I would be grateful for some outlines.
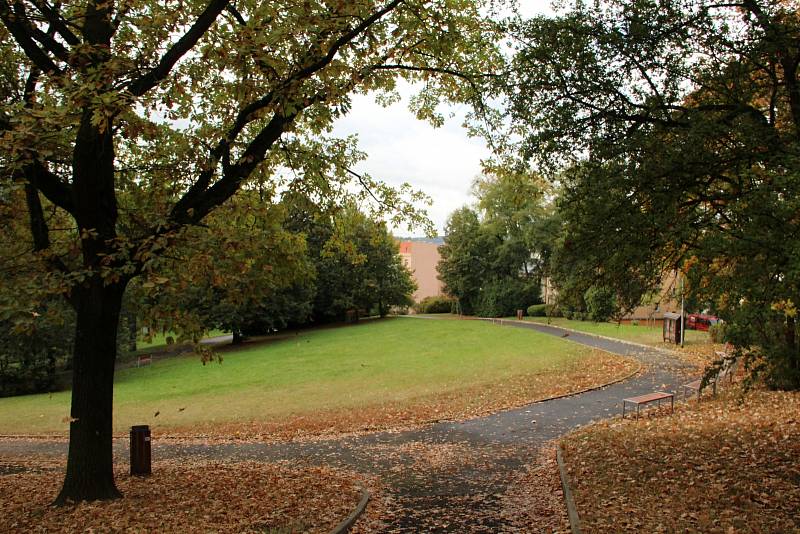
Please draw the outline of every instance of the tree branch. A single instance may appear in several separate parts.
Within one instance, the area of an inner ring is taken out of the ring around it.
[[[15,19],[19,20],[28,27],[31,37],[40,43],[57,58],[62,61],[67,62],[69,58],[69,52],[64,46],[53,37],[54,29],[52,25],[47,33],[42,31],[35,25],[31,23],[29,19],[23,3],[18,1],[14,5],[14,15]]]
[[[208,169],[202,171],[197,180],[173,207],[170,218],[178,224],[196,224],[215,207],[233,195],[241,183],[264,158],[266,153],[283,132],[286,125],[291,123],[301,111],[318,102],[324,101],[327,95],[320,93],[297,104],[297,108],[292,114],[284,115],[276,112],[271,120],[249,144],[238,163],[234,164],[229,163],[230,147],[246,125],[254,120],[254,114],[276,102],[286,88],[308,79],[331,62],[342,47],[353,40],[385,15],[393,10],[406,0],[394,0],[362,21],[337,39],[325,55],[312,61],[305,67],[294,72],[274,89],[261,98],[244,107],[240,112],[226,135],[211,152],[211,161]],[[223,158],[223,177],[209,188],[212,179],[216,172],[216,164]]]
[[[200,39],[215,21],[220,13],[227,7],[229,0],[211,0],[192,26],[179,40],[172,45],[162,57],[157,66],[142,76],[132,81],[129,85],[129,91],[136,96],[144,95],[168,75],[174,66]]]
[[[35,174],[35,186],[50,202],[72,214],[74,213],[74,207],[72,197],[72,188],[58,177],[57,175],[50,171],[40,161],[36,161],[32,162],[32,169]]]
[[[46,1],[42,0],[32,0],[33,3],[51,25],[51,26],[69,45],[74,46],[80,44],[80,40],[68,27],[64,19],[56,9],[48,5]]]
[[[299,71],[296,75],[296,79],[301,80],[309,77],[322,68],[331,62],[341,48],[346,44],[350,42],[357,37],[373,24],[380,20],[383,16],[392,11],[406,0],[394,0],[383,8],[368,17],[349,31],[337,39],[331,46],[327,54],[307,67]]]
[[[246,26],[247,22],[246,21],[241,14],[236,8],[236,7],[230,4],[225,8],[234,18],[241,26]]]
[[[33,38],[34,32],[27,20],[18,18],[15,13],[11,12],[9,4],[6,0],[0,0],[0,18],[26,55],[33,63],[37,67],[43,72],[53,74],[60,75],[64,73],[55,63],[46,52],[37,45]]]
[[[55,205],[72,213],[73,205],[71,188],[56,175],[47,169],[43,163],[36,159],[35,155],[31,160],[23,164],[23,176],[29,185],[43,193],[47,199]],[[30,109],[35,104],[36,88],[41,72],[34,66],[26,79],[23,100],[26,108]],[[0,126],[5,127],[0,120]],[[9,122],[8,129],[11,126]]]

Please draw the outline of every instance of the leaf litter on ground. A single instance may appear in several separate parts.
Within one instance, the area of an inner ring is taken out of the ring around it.
[[[674,415],[622,420],[618,418],[578,430],[562,440],[583,532],[800,532],[800,393],[756,390],[744,394],[735,386],[717,396],[677,407]]]
[[[361,487],[371,487],[375,493],[372,516],[367,512],[364,525],[380,525],[380,492],[374,480],[344,470],[310,465],[298,466],[281,463],[188,461],[160,461],[153,464],[153,475],[146,477],[131,476],[123,470],[116,470],[116,481],[125,498],[109,501],[86,502],[60,507],[51,506],[63,477],[63,461],[28,456],[16,458],[4,457],[0,465],[0,500],[3,504],[3,512],[0,516],[0,531],[5,532],[241,532],[328,532],[352,512],[361,498]]]

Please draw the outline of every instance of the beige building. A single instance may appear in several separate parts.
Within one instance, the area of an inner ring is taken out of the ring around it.
[[[418,302],[427,296],[437,296],[442,294],[442,283],[438,278],[438,272],[437,267],[440,257],[438,250],[439,244],[421,241],[401,241],[399,245],[399,252],[405,264],[409,269],[418,287],[413,296],[414,301]]]
[[[663,320],[664,312],[680,312],[680,303],[676,296],[678,289],[676,285],[676,276],[674,272],[664,277],[661,288],[657,294],[653,294],[644,302],[630,313],[624,316],[621,320],[654,321],[658,321]],[[542,278],[541,288],[542,298],[545,304],[556,304],[558,299],[558,291],[549,277]]]
[[[665,312],[680,312],[680,305],[676,274],[673,272],[663,278],[660,290],[623,318],[633,320],[663,320]]]

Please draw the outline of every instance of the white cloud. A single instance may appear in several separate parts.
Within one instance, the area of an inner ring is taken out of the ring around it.
[[[408,109],[406,100],[385,108],[375,102],[371,96],[356,95],[350,114],[337,122],[333,134],[340,136],[359,134],[359,147],[368,154],[368,159],[357,166],[357,172],[366,172],[375,178],[394,186],[407,182],[417,189],[421,189],[434,200],[429,213],[440,234],[449,213],[468,202],[468,191],[473,180],[480,172],[480,160],[491,155],[483,140],[468,137],[461,125],[463,116],[450,119],[442,128],[435,128],[425,122],[416,119]],[[396,229],[402,234],[405,229]],[[410,94],[410,89],[402,93]]]
[[[413,92],[409,86],[401,87],[402,101],[385,108],[375,102],[374,97],[367,95],[355,95],[350,113],[335,124],[333,135],[342,136],[358,134],[360,148],[368,154],[368,159],[357,166],[357,171],[368,173],[375,178],[396,186],[406,182],[428,194],[434,201],[428,212],[441,236],[448,214],[472,200],[469,193],[472,181],[481,171],[480,161],[490,156],[491,152],[481,139],[469,138],[462,125],[465,109],[449,108],[456,116],[448,120],[443,127],[437,128],[416,119],[407,106],[407,99]],[[522,16],[528,17],[538,14],[553,14],[549,0],[528,0],[520,2],[519,11]],[[406,234],[405,229],[394,229],[399,234]]]

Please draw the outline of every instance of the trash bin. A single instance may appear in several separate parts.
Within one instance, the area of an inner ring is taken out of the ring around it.
[[[517,321],[518,320],[523,320],[523,310],[519,309],[516,312]]]
[[[130,475],[147,475],[151,474],[151,433],[148,425],[131,426],[130,435]]]

